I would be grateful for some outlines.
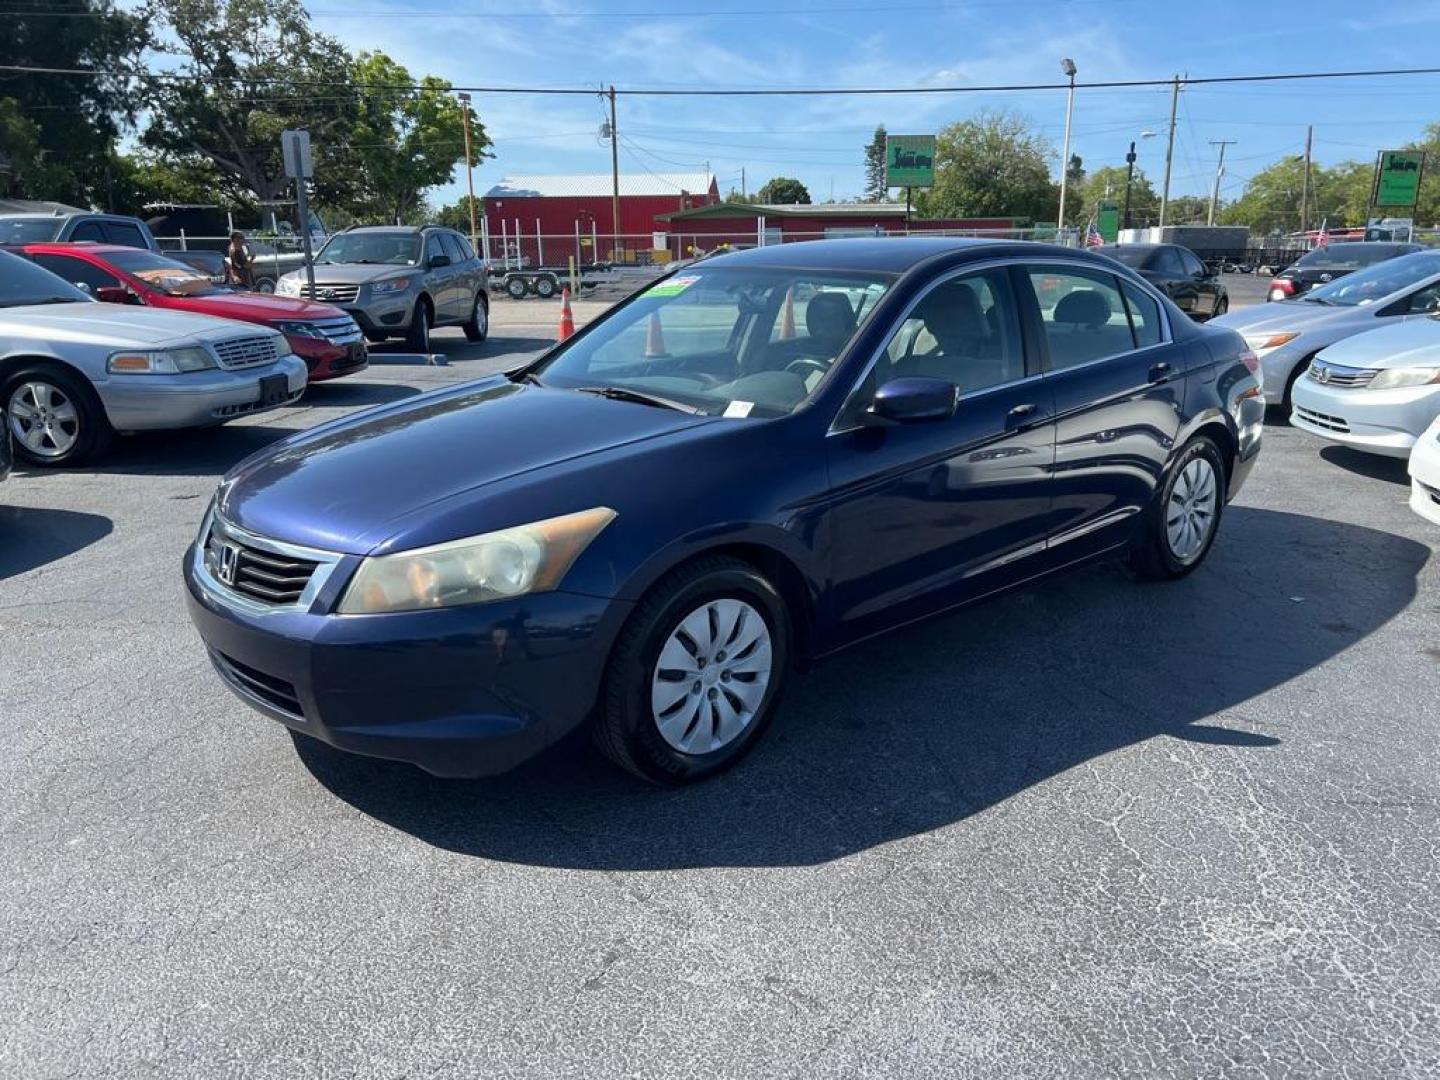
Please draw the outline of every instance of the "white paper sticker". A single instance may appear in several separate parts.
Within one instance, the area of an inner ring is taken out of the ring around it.
[[[753,403],[748,401],[732,400],[727,406],[723,414],[725,418],[743,418],[748,416],[754,407]]]

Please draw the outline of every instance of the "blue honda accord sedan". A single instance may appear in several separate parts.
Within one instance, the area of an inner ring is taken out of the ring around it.
[[[1235,332],[1198,326],[1126,267],[1086,252],[1019,242],[889,238],[785,244],[709,259],[664,277],[521,370],[415,397],[304,431],[242,462],[222,482],[184,565],[190,612],[223,681],[251,706],[292,729],[349,751],[412,762],[437,775],[472,776],[507,770],[583,724],[614,762],[656,783],[692,782],[732,764],[763,736],[795,665],[881,632],[1092,559],[1122,557],[1140,578],[1176,579],[1199,566],[1260,449],[1263,409],[1254,356]]]

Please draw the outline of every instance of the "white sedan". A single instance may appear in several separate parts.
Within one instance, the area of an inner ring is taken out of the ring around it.
[[[1410,456],[1409,467],[1412,488],[1410,506],[1417,514],[1436,524],[1440,524],[1440,418],[1436,419],[1415,444]]]
[[[1315,435],[1371,453],[1404,458],[1440,412],[1440,319],[1423,316],[1347,338],[1321,351],[1297,380],[1292,391],[1292,425]]]

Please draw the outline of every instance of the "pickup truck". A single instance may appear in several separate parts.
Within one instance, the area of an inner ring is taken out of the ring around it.
[[[20,213],[0,215],[0,245],[21,245],[30,243],[83,242],[101,243],[141,249],[159,253],[161,248],[146,223],[135,217],[85,211],[63,212],[52,213]],[[217,268],[216,254],[208,252],[166,251],[167,256],[180,260],[214,279],[224,277],[223,255]]]

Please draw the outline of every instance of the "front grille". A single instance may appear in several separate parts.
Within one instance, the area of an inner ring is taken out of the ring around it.
[[[268,605],[285,605],[298,603],[319,563],[313,561],[262,550],[222,536],[212,527],[206,542],[206,563],[212,575],[236,593]]]
[[[354,319],[348,317],[341,319],[319,320],[311,324],[321,332],[328,342],[332,344],[342,345],[355,343],[360,341],[362,337],[361,331]]]
[[[308,285],[301,285],[301,294],[313,300],[324,302],[331,302],[350,303],[356,300],[360,288],[359,284],[330,284],[316,283],[312,291]]]
[[[295,688],[293,684],[255,669],[211,648],[210,653],[213,664],[224,679],[243,696],[254,697],[298,721],[304,721],[304,714]]]
[[[275,362],[279,355],[278,338],[271,335],[243,337],[216,342],[213,346],[223,368],[234,370],[258,366]]]
[[[1316,426],[1331,431],[1341,433],[1347,433],[1351,430],[1345,419],[1313,411],[1297,404],[1294,408],[1295,413],[1304,420]]]
[[[1363,369],[1326,363],[1316,360],[1311,363],[1308,373],[1313,380],[1323,385],[1347,388],[1357,388],[1367,386],[1379,372],[1375,369]]]
[[[237,403],[218,407],[212,410],[212,416],[217,419],[226,420],[275,407],[256,401]],[[289,394],[285,401],[286,405],[293,403],[303,396],[304,388]]]

